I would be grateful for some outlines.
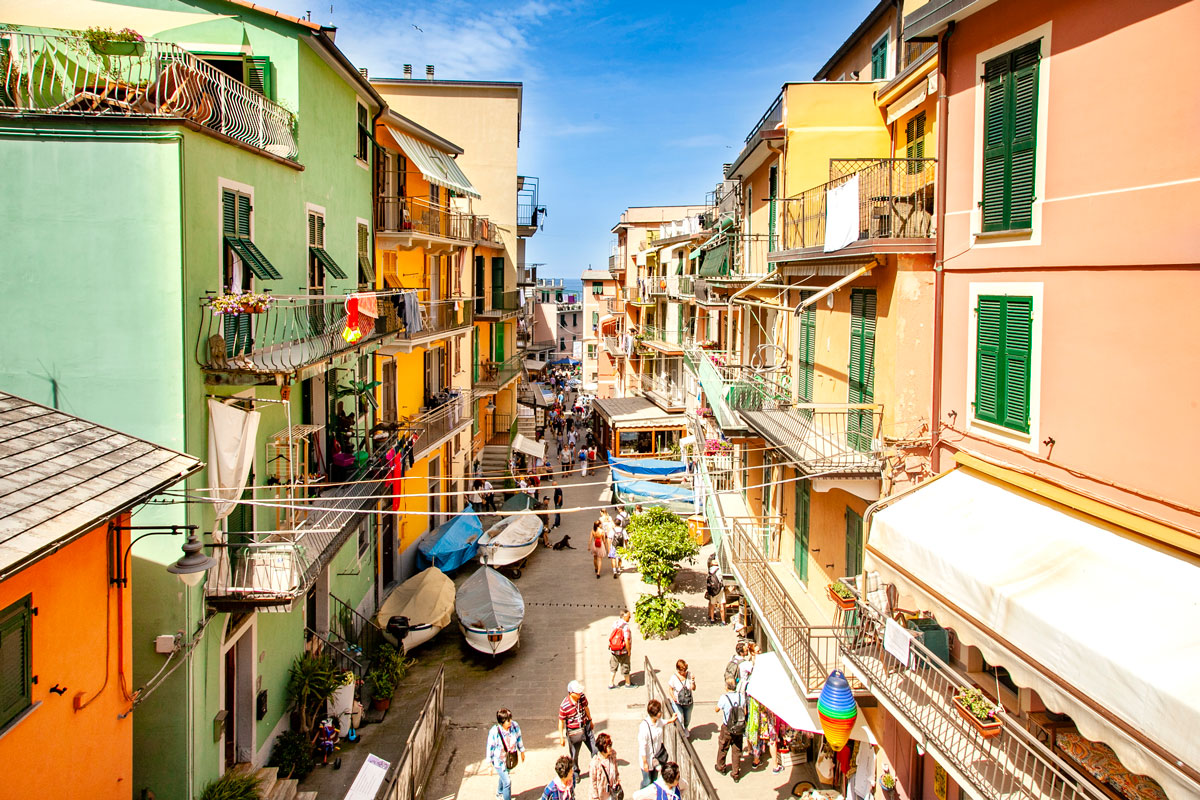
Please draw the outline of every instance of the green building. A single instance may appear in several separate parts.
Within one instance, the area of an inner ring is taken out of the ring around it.
[[[0,388],[210,461],[209,398],[234,398],[232,406],[260,414],[246,495],[286,507],[238,505],[218,524],[212,503],[178,502],[145,508],[133,518],[138,526],[196,525],[226,563],[191,588],[164,569],[180,555],[181,536],[151,535],[133,547],[133,664],[128,688],[145,687],[133,703],[135,769],[131,797],[188,798],[236,762],[265,762],[274,737],[289,725],[285,688],[290,664],[309,642],[327,642],[345,665],[356,669],[352,649],[335,646],[378,603],[377,542],[372,482],[343,487],[304,514],[306,484],[316,478],[351,480],[382,476],[387,433],[374,437],[373,351],[396,335],[394,312],[353,322],[345,296],[376,285],[372,265],[373,123],[384,107],[379,96],[334,45],[331,30],[251,5],[217,0],[133,0],[89,7],[108,9],[104,27],[135,29],[143,42],[104,41],[40,26],[63,23],[53,4],[30,4],[0,25],[0,221],[3,225],[4,314],[0,314]],[[247,292],[272,296],[263,313],[214,313]],[[186,481],[191,498],[208,496],[214,469]]]

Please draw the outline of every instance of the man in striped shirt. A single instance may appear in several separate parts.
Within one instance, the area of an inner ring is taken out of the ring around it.
[[[580,774],[578,759],[580,748],[585,744],[593,757],[597,752],[595,744],[591,717],[583,685],[578,681],[572,680],[567,687],[567,695],[559,706],[559,734],[560,746],[568,746],[573,766],[573,776],[576,784],[579,780]]]

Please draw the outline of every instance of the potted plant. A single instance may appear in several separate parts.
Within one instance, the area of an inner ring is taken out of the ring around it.
[[[840,581],[836,581],[828,586],[828,595],[838,607],[843,610],[853,610],[855,606],[855,598],[851,589],[844,583]]]
[[[200,795],[200,800],[258,800],[261,780],[257,775],[230,771],[220,777],[206,784]]]
[[[897,796],[896,780],[889,767],[885,767],[879,779],[879,785],[885,800],[894,800]]]
[[[372,707],[378,711],[386,711],[390,706],[391,700],[399,684],[414,660],[404,658],[403,654],[389,643],[380,644],[376,652],[372,667],[364,680],[372,689]]]
[[[621,551],[623,556],[637,563],[643,582],[656,587],[656,594],[642,594],[635,603],[634,615],[643,636],[669,638],[677,634],[682,622],[680,613],[683,603],[665,593],[678,572],[680,562],[684,560],[692,561],[699,550],[699,546],[690,536],[686,522],[678,516],[662,508],[652,508],[632,517],[628,525],[629,542]]]
[[[328,706],[330,715],[335,721],[339,728],[339,732],[343,737],[349,733],[349,718],[353,704],[356,686],[356,675],[351,671],[347,670],[336,674],[334,678],[334,687]]]
[[[101,55],[114,56],[142,56],[145,51],[145,42],[143,37],[137,32],[129,28],[124,28],[117,32],[111,29],[94,26],[86,29],[82,35],[94,52]]]
[[[310,736],[318,716],[324,712],[326,705],[336,688],[335,679],[336,671],[331,660],[328,656],[305,653],[295,659],[289,671],[287,694],[289,701],[295,704],[299,716],[298,725],[300,732],[306,736]]]
[[[309,738],[295,731],[281,732],[274,743],[267,766],[276,767],[280,778],[301,781],[315,768],[312,743]]]
[[[974,726],[985,739],[994,737],[1000,734],[1003,724],[999,716],[1000,707],[989,699],[979,688],[960,686],[952,697],[953,701],[961,716]]]
[[[215,317],[227,314],[258,314],[266,312],[273,300],[272,295],[247,292],[216,295],[209,300],[209,306]]]

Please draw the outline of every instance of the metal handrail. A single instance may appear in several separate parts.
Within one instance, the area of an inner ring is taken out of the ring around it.
[[[490,360],[480,361],[480,376],[476,385],[497,388],[503,386],[520,374],[523,367],[523,360],[518,354],[499,362]]]
[[[663,742],[667,749],[669,759],[679,766],[682,783],[687,783],[687,790],[681,793],[683,800],[719,800],[719,796],[708,775],[699,756],[693,746],[681,721],[677,720],[674,724],[663,729]],[[665,714],[672,708],[670,696],[664,689],[653,666],[648,658],[644,658],[644,673],[648,696],[648,700],[659,700]]]
[[[328,637],[306,626],[305,631],[309,639],[317,642],[316,648],[318,652],[329,656],[339,671],[346,672],[352,672],[360,679],[365,676],[367,669],[364,663],[336,644]]]
[[[335,595],[330,594],[331,605],[329,617],[330,623],[330,641],[334,640],[334,635],[347,646],[343,648],[354,657],[356,661],[365,662],[369,661],[379,645],[386,641],[382,629],[373,621],[360,613],[350,605]]]
[[[152,40],[94,46],[81,36],[66,34],[41,34],[0,31],[0,108],[24,113],[113,118],[165,117],[186,120],[285,159],[297,160],[298,154],[294,115],[262,94],[173,43]],[[125,55],[98,52],[124,45]]]
[[[445,206],[433,204],[423,198],[403,197],[388,193],[383,193],[376,196],[376,211],[378,231],[397,233],[418,233],[467,243],[475,240],[475,218],[471,215],[458,212]]]
[[[387,778],[375,795],[376,800],[414,800],[422,796],[439,747],[446,721],[445,714],[445,666],[441,665],[438,670],[431,688],[406,741],[404,751],[389,769]]]

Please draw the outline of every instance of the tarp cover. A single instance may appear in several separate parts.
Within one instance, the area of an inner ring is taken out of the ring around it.
[[[610,451],[608,459],[610,466],[614,469],[630,475],[641,475],[666,476],[686,472],[687,467],[685,463],[681,461],[650,459],[622,459],[614,457]]]
[[[502,511],[509,512],[526,510],[531,507],[532,499],[529,495],[523,492],[517,492],[510,495],[504,502],[502,506]]]
[[[571,358],[562,358],[555,360],[548,363],[549,366],[572,365],[580,365],[581,361]]]
[[[538,538],[542,531],[542,522],[537,516],[527,515],[507,517],[491,526],[479,541],[481,547],[491,544],[503,546],[518,546],[525,545]]]
[[[417,565],[421,570],[432,565],[447,573],[456,569],[474,558],[477,551],[479,537],[482,533],[482,524],[469,504],[462,514],[457,515],[431,532],[418,546]]]
[[[491,567],[481,566],[457,591],[456,610],[460,620],[466,628],[476,631],[503,632],[514,630],[522,624],[524,616],[524,600],[516,585]]]
[[[1156,778],[1170,797],[1194,796],[1194,784],[1104,716],[1113,715],[1193,768],[1200,767],[1200,700],[1200,595],[1196,562],[1143,543],[1123,530],[1059,506],[961,466],[882,510],[873,517],[865,564],[899,589],[901,602],[916,601],[916,608],[929,609],[965,643],[979,647],[987,663],[1007,668],[1016,684],[1034,688],[1048,709],[1070,715],[1083,737],[1110,745],[1127,770]],[[1074,692],[1060,686],[1051,676],[1064,676]],[[932,596],[908,576],[934,589],[940,597]],[[903,575],[892,564],[903,565]]]
[[[626,503],[640,503],[659,504],[674,512],[682,514],[692,514],[695,509],[693,489],[689,487],[668,485],[620,477],[619,473],[614,473],[614,486],[620,501]]]
[[[455,587],[453,581],[436,567],[429,567],[398,586],[384,599],[375,617],[376,624],[381,628],[385,628],[389,619],[394,616],[406,616],[412,625],[431,624],[442,629],[450,623],[455,601]]]
[[[822,733],[814,702],[806,700],[798,694],[778,655],[772,651],[756,655],[752,673],[746,687],[746,693],[755,699],[794,729],[817,733]],[[851,735],[852,740],[875,742],[874,738],[866,727],[860,712]]]

